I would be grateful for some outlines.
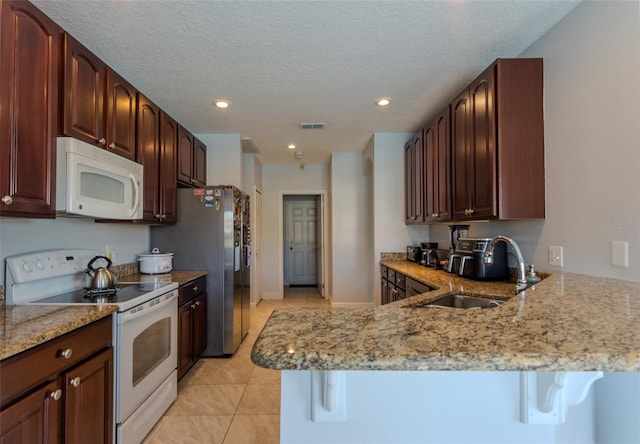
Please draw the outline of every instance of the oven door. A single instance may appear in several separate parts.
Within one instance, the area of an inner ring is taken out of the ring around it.
[[[117,423],[121,423],[157,389],[177,367],[177,301],[178,291],[174,290],[130,309],[117,315],[116,413]]]

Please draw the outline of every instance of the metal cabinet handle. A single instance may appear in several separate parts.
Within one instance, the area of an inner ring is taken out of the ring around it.
[[[11,205],[13,202],[13,200],[11,196],[9,195],[4,195],[1,200],[3,204],[7,205]]]
[[[195,179],[191,179],[191,183],[195,184],[197,181],[197,179],[193,178]]]
[[[59,351],[59,356],[65,359],[69,359],[72,355],[72,349],[69,348],[64,350]]]
[[[198,286],[193,286],[192,289],[195,293],[196,292],[198,291]]]
[[[196,301],[195,304],[197,308],[200,304],[200,301]]]
[[[49,394],[49,397],[54,400],[56,401],[60,400],[60,399],[62,395],[62,391],[61,389],[57,389]]]
[[[77,388],[80,384],[81,380],[80,377],[74,377],[70,382],[70,383],[72,386]]]
[[[104,146],[105,144],[106,146],[106,139],[104,138],[100,138],[99,140],[98,138],[98,143]]]
[[[115,143],[111,142],[113,143],[111,143],[107,146],[111,149],[115,149],[116,146]]]
[[[196,307],[196,305],[195,304],[191,304],[190,307],[191,309],[195,309]]]

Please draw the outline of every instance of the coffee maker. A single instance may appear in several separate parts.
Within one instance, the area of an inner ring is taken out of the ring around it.
[[[434,242],[421,242],[422,254],[422,259],[420,264],[428,267],[440,268],[439,267],[438,243]]]

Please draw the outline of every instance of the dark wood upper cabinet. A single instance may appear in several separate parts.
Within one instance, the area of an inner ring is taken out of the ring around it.
[[[178,185],[192,187],[202,187],[206,185],[206,145],[196,138],[190,132],[179,124],[178,139],[177,176]]]
[[[193,184],[198,187],[202,187],[206,186],[206,145],[198,139],[194,137],[194,154],[193,177]]]
[[[136,104],[137,90],[113,70],[107,69],[106,122],[106,140],[108,149],[122,156],[135,161],[136,157]]]
[[[542,59],[498,59],[452,102],[451,135],[453,190],[453,220],[498,219],[503,220],[545,218],[544,151],[543,84]]]
[[[104,105],[106,65],[70,35],[65,33],[64,38],[64,102],[63,131],[65,135],[77,138],[86,142],[106,148],[107,144],[104,129]]]
[[[424,154],[423,134],[418,134],[406,143],[405,148],[405,224],[411,224],[424,223],[425,187]]]
[[[177,161],[178,123],[164,112],[161,112],[160,135],[160,168],[159,172],[160,206],[161,222],[172,223],[177,220],[177,209],[176,205],[177,187],[176,173]]]
[[[192,186],[193,170],[194,141],[194,137],[190,132],[180,125],[179,124],[178,139],[177,175],[177,181],[185,185]]]
[[[160,144],[160,111],[158,107],[144,96],[138,93],[137,112],[137,162],[143,165],[144,169],[143,182],[144,182],[143,199],[143,221],[152,222],[157,222],[161,221],[160,207],[159,208],[160,198],[159,178],[161,149]]]
[[[424,149],[425,189],[426,196],[425,221],[429,222],[438,221],[446,221],[451,219],[451,185],[450,180],[451,172],[450,124],[450,107],[448,106],[424,128],[423,137]]]
[[[136,160],[136,89],[123,78],[68,34],[64,36],[64,102],[63,133],[108,150],[131,160]]]
[[[0,64],[0,216],[46,217],[53,218],[55,214],[55,148],[58,120],[58,89],[61,29],[30,3],[23,1],[3,0],[1,4],[0,47],[1,55]]]

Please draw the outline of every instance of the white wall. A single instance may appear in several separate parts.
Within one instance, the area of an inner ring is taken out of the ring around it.
[[[0,250],[2,267],[0,273],[0,285],[4,285],[4,259],[8,256],[34,251],[64,248],[83,248],[96,249],[104,252],[107,244],[111,244],[116,253],[114,265],[135,262],[138,258],[136,254],[149,251],[149,228],[145,226],[122,223],[113,224],[95,223],[92,219],[60,217],[56,219],[11,219],[7,218],[0,221]]]
[[[243,158],[241,142],[241,138],[239,134],[195,134],[199,139],[207,145],[207,185],[232,185],[243,190]]]
[[[371,261],[372,275],[373,299],[377,306],[380,302],[380,278],[379,261],[381,252],[401,252],[406,251],[406,245],[417,245],[419,242],[429,240],[429,226],[406,226],[404,218],[405,211],[404,198],[404,144],[415,134],[411,133],[375,133],[373,137],[373,143],[369,145],[365,151],[365,156],[373,160],[373,204],[372,213],[373,227],[372,240],[374,244],[374,256]]]
[[[332,306],[351,306],[372,305],[372,274],[368,259],[369,255],[372,235],[372,221],[370,217],[370,180],[364,170],[363,153],[359,152],[333,153],[331,157],[331,204],[332,250]]]
[[[261,274],[262,290],[262,299],[279,299],[283,297],[282,278],[282,229],[280,225],[282,221],[282,192],[288,192],[292,194],[319,194],[319,191],[328,191],[328,165],[306,165],[302,170],[296,165],[267,165],[262,166],[263,205],[262,224],[262,249],[263,254]]]
[[[256,222],[258,219],[256,213],[257,208],[255,201],[257,192],[261,192],[262,188],[262,165],[254,154],[242,154],[242,166],[243,170],[242,179],[242,191],[250,196],[250,216],[251,238],[251,248],[252,254],[251,258],[250,279],[250,296],[251,306],[255,307],[259,301],[262,292],[261,287],[261,281],[259,271],[261,268],[261,256],[257,255],[255,251],[261,251],[256,244],[261,241],[260,234],[260,230],[256,230]]]
[[[640,78],[640,17],[638,1],[618,2],[583,2],[546,34],[522,53],[521,57],[544,57],[544,72],[546,187],[547,216],[545,221],[473,224],[470,235],[506,234],[521,242],[527,262],[535,263],[540,270],[559,270],[546,262],[548,245],[564,246],[564,270],[592,275],[640,281],[640,90],[637,83]],[[629,269],[610,265],[610,241],[629,241]],[[433,240],[441,242],[447,239],[447,226],[432,226]]]

